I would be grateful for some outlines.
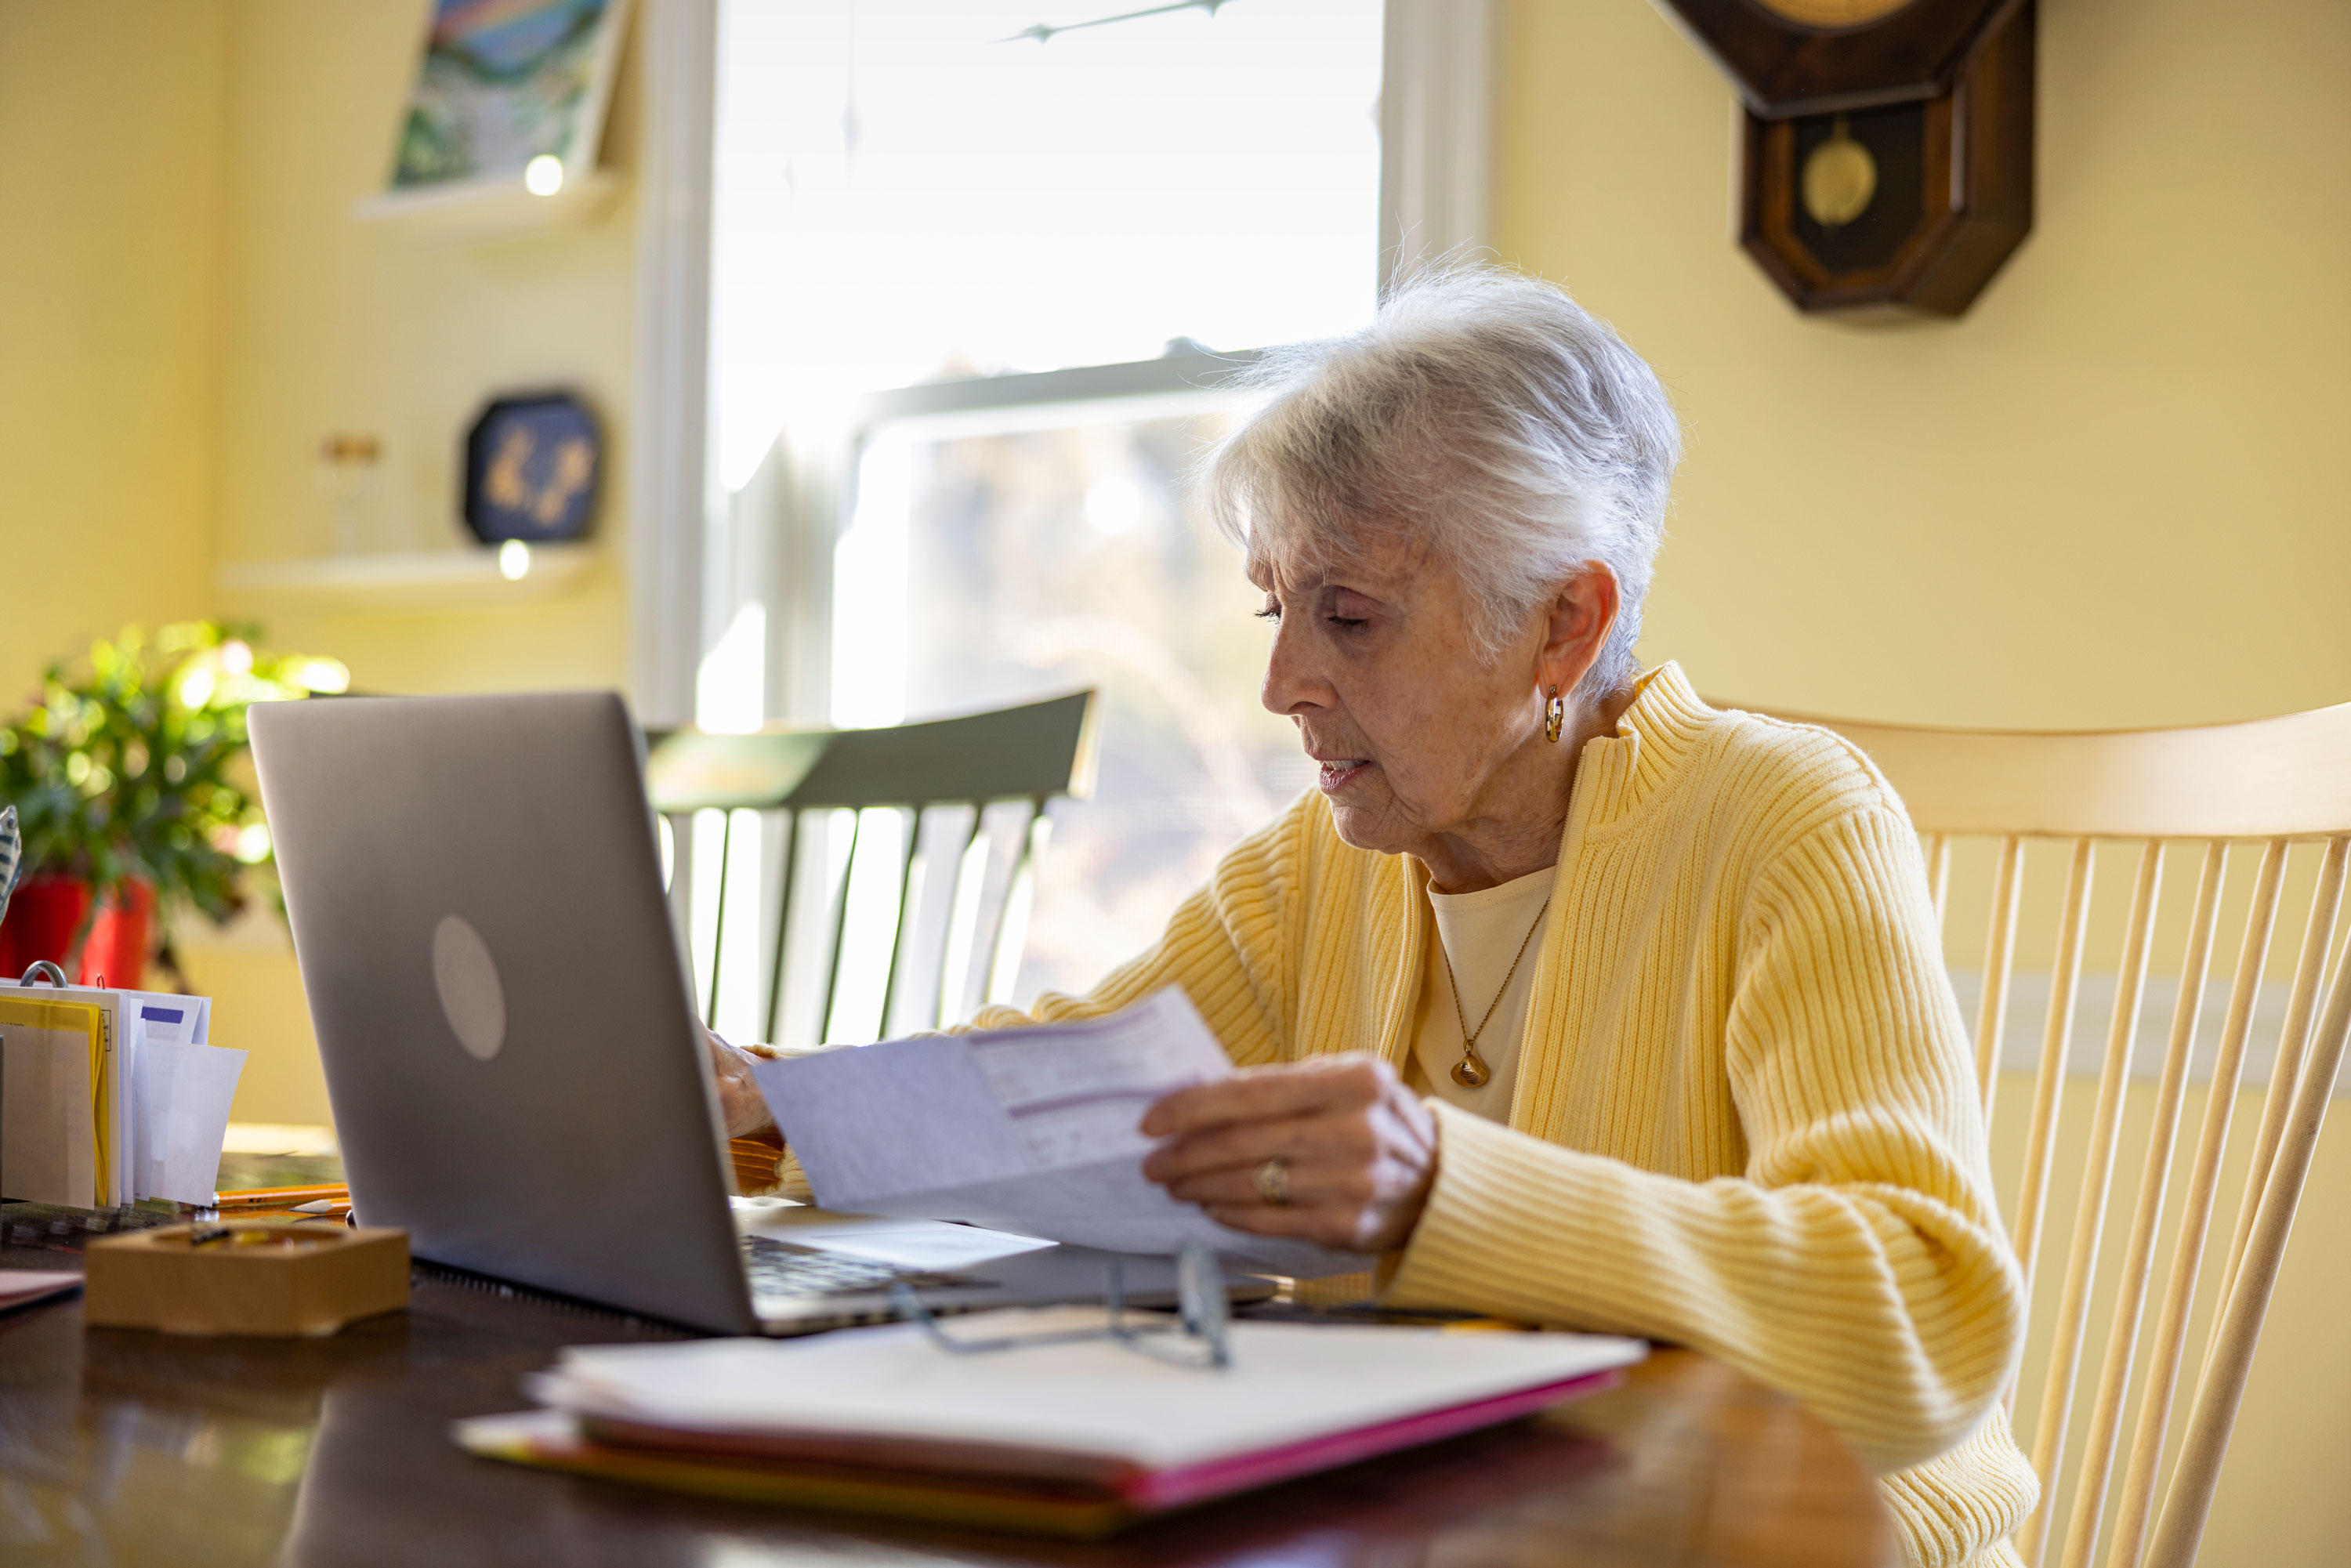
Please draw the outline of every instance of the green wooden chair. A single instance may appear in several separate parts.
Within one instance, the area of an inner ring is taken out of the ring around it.
[[[968,964],[969,946],[958,949],[956,933],[990,929],[986,1000],[1009,1000],[1039,859],[1049,836],[1048,801],[1092,792],[1097,695],[1091,689],[1020,706],[888,728],[716,734],[684,729],[649,737],[646,776],[652,804],[676,830],[697,810],[725,812],[705,1020],[717,1018],[728,907],[726,876],[737,810],[758,810],[778,821],[783,847],[779,906],[774,921],[763,1039],[774,1040],[783,1016],[802,812],[849,810],[860,812],[841,872],[828,886],[820,1033],[831,1017],[838,989],[864,810],[891,808],[905,813],[907,828],[894,929],[890,933],[882,1017],[885,1032],[900,989],[908,937],[917,913],[914,898],[925,811],[941,807],[969,807],[972,818],[953,857],[949,936],[942,945],[938,977],[945,1015],[956,967]],[[1027,805],[1016,859],[992,914],[978,907],[987,860],[986,808],[1008,801]]]

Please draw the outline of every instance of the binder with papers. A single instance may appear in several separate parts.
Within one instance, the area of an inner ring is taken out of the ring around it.
[[[545,1409],[456,1422],[454,1439],[484,1457],[705,1495],[1082,1537],[1104,1535],[1151,1516],[1508,1421],[1607,1385],[1647,1352],[1641,1341],[1591,1335],[1246,1322],[1230,1324],[1230,1366],[1211,1370],[1135,1354],[1108,1339],[1070,1336],[1103,1313],[1077,1307],[974,1314],[957,1322],[972,1336],[1030,1342],[1001,1354],[955,1355],[909,1322],[787,1342],[730,1340],[572,1348],[528,1385]]]
[[[118,1207],[148,1197],[209,1205],[232,1100],[246,1053],[209,1045],[210,998],[127,990],[0,982],[0,1195],[11,1199],[83,1208]]]

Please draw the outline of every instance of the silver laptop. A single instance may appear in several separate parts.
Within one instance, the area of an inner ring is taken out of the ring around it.
[[[892,1284],[904,1281],[934,1312],[1096,1298],[1103,1292],[1107,1255],[1061,1246],[942,1273],[913,1271],[792,1241],[806,1212],[730,1205],[717,1100],[662,883],[656,830],[643,785],[641,739],[620,697],[604,693],[421,698],[356,698],[262,705],[250,713],[253,749],[355,1210],[364,1222],[405,1228],[418,1258],[720,1333],[801,1332],[889,1316]],[[1174,1299],[1174,1268],[1164,1260],[1123,1260],[1126,1288],[1140,1303]]]

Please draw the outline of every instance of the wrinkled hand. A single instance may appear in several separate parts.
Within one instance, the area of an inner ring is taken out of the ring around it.
[[[732,1045],[697,1022],[696,1027],[711,1057],[727,1135],[735,1139],[778,1132],[770,1110],[751,1072],[749,1063],[754,1051]]]
[[[1353,1053],[1245,1071],[1228,1078],[1173,1092],[1150,1106],[1139,1127],[1146,1135],[1168,1140],[1144,1162],[1144,1175],[1234,1228],[1262,1235],[1301,1238],[1340,1249],[1375,1253],[1399,1247],[1408,1239],[1426,1201],[1437,1166],[1437,1129],[1434,1114],[1405,1088],[1388,1063]],[[1259,1191],[1256,1174],[1268,1158],[1281,1158],[1288,1166],[1288,1205],[1274,1207]]]

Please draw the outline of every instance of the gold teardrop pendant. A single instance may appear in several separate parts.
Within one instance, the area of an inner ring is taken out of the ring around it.
[[[1490,1081],[1491,1072],[1479,1057],[1473,1048],[1468,1048],[1462,1059],[1451,1068],[1450,1076],[1460,1086],[1471,1089],[1482,1087]]]

